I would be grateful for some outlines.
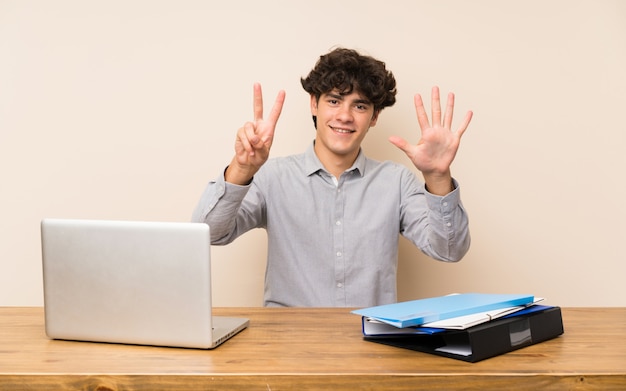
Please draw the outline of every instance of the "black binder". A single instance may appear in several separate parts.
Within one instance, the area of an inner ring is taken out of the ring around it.
[[[476,362],[554,338],[564,333],[560,307],[549,307],[541,306],[540,310],[534,309],[521,311],[508,316],[481,324],[462,330],[447,330],[431,334],[413,334],[364,335],[365,340],[402,348],[428,353],[470,362]]]

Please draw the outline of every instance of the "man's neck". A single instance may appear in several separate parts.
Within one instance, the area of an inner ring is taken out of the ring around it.
[[[319,148],[314,148],[316,155],[324,167],[327,171],[338,179],[339,179],[341,175],[353,165],[357,157],[360,150],[358,150],[354,153],[345,155],[339,155],[331,153],[326,150],[322,150]]]

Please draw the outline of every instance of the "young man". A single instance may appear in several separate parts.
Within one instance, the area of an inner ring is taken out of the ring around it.
[[[432,89],[432,124],[428,119],[420,95],[415,95],[415,106],[422,137],[415,146],[398,137],[391,137],[389,141],[405,152],[424,177],[424,184],[407,167],[391,162],[378,162],[366,157],[361,149],[361,144],[369,129],[375,125],[382,110],[395,103],[396,81],[383,62],[349,49],[338,48],[321,57],[309,75],[300,81],[310,96],[310,107],[316,130],[315,140],[305,153],[286,157],[268,159],[276,125],[285,99],[284,91],[279,92],[269,116],[264,117],[261,86],[254,85],[254,120],[246,123],[237,133],[234,158],[221,176],[208,184],[193,215],[193,220],[210,224],[212,244],[226,245],[252,228],[265,228],[268,235],[268,252],[264,304],[268,306],[331,306],[364,307],[396,302],[396,278],[399,234],[405,236],[427,255],[439,260],[453,262],[460,260],[468,250],[470,242],[467,216],[461,204],[458,185],[451,177],[450,167],[458,148],[460,140],[473,114],[469,111],[458,131],[451,131],[454,95],[449,93],[446,110],[442,117],[438,87]]]

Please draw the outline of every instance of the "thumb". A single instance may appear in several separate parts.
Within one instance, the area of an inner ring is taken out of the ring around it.
[[[406,153],[408,153],[408,142],[404,139],[400,137],[396,136],[391,136],[390,138],[389,136],[389,141],[397,147]]]

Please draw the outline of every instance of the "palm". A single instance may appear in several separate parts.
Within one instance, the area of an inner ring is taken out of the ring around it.
[[[445,172],[450,166],[457,152],[460,142],[460,137],[445,128],[440,126],[428,128],[422,131],[422,136],[416,145],[409,145],[407,154],[415,166],[422,172]]]

